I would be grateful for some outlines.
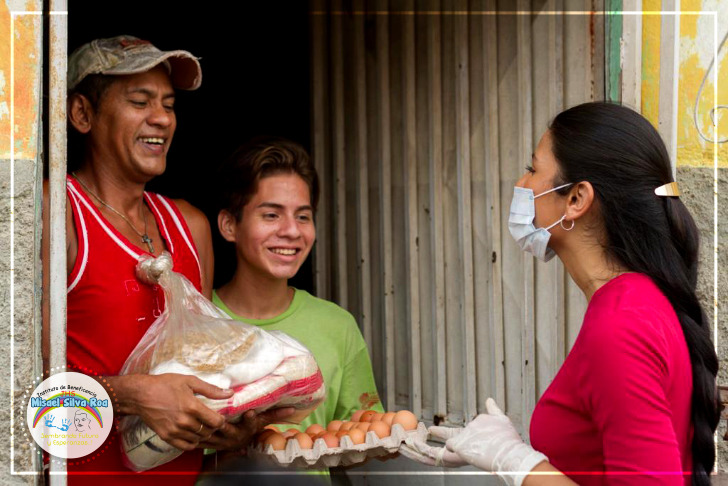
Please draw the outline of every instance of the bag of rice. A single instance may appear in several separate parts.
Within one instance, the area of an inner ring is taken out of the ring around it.
[[[259,412],[278,406],[294,407],[298,410],[288,421],[298,423],[315,409],[325,398],[325,388],[319,368],[311,353],[301,344],[281,331],[266,332],[257,327],[233,320],[198,292],[185,277],[173,271],[171,256],[166,251],[156,258],[148,255],[142,256],[137,267],[137,277],[144,282],[161,286],[165,294],[166,308],[148,330],[126,361],[121,374],[152,374],[175,373],[192,375],[221,388],[232,388],[236,393],[228,400],[213,400],[199,396],[204,405],[235,421],[246,411],[252,409]],[[184,452],[165,443],[137,416],[124,416],[120,425],[123,451],[128,467],[137,471],[147,470],[173,460]]]

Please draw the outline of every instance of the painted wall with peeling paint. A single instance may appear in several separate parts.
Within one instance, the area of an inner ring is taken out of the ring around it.
[[[40,85],[42,53],[39,46],[42,39],[42,18],[37,15],[16,12],[36,12],[42,10],[42,2],[29,0],[25,2],[7,1],[0,2],[0,31],[3,38],[0,42],[0,158],[10,159],[11,136],[13,138],[15,159],[35,159],[38,154],[38,138],[40,130],[38,120],[40,109],[38,89]],[[14,115],[15,121],[12,135],[10,128],[11,111]]]
[[[678,145],[677,166],[714,167],[713,145],[699,137],[694,121],[693,112],[700,85],[713,59],[714,50],[728,31],[728,2],[716,0],[680,0],[679,88],[678,105]],[[659,92],[661,15],[651,15],[661,11],[661,0],[643,0],[642,77],[642,95],[641,112],[656,125],[659,111]],[[716,135],[709,113],[714,104],[714,84],[715,65],[705,81],[698,105],[698,123],[705,135],[712,139]],[[717,105],[728,105],[728,63],[722,62],[728,50],[728,46],[724,46],[718,54],[718,76]],[[728,167],[728,151],[721,145],[718,151],[719,167]],[[719,123],[719,138],[728,137],[728,119],[724,118],[723,123]],[[725,114],[721,109],[717,115]]]
[[[11,475],[11,472],[35,472],[39,463],[35,445],[28,440],[23,395],[32,383],[39,370],[39,357],[33,353],[39,336],[39,289],[34,285],[39,279],[39,229],[38,185],[41,173],[41,125],[40,120],[42,105],[41,90],[42,68],[42,16],[22,12],[41,11],[43,6],[40,0],[19,1],[0,1],[0,168],[0,277],[3,281],[0,285],[0,368],[12,371],[12,378],[0,383],[0,395],[6,403],[13,403],[13,407],[5,406],[0,411],[0,426],[5,430],[12,429],[12,434],[4,434],[0,446],[0,484],[34,483],[38,477],[33,475]],[[11,429],[11,411],[15,418]],[[14,226],[11,236],[11,219]],[[11,299],[14,305],[11,312]]]
[[[713,58],[716,47],[728,30],[728,2],[715,0],[682,0],[681,7],[682,11],[680,31],[680,83],[678,142],[678,166],[713,167],[714,163],[713,146],[699,137],[693,119],[693,111],[700,84]],[[709,113],[714,103],[714,77],[716,65],[706,79],[698,106],[698,123],[702,128],[705,135],[712,139],[717,134],[711,125]],[[724,46],[718,54],[718,67],[717,104],[728,104],[728,62],[722,62],[725,58],[728,46]],[[718,149],[718,157],[719,167],[728,168],[728,147],[720,145]],[[724,117],[718,128],[718,138],[728,137],[728,119]],[[685,13],[690,11],[702,13],[699,15]]]

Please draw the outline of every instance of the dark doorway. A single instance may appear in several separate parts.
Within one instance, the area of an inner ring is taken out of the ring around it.
[[[127,34],[149,40],[162,50],[184,49],[201,58],[203,81],[201,88],[193,92],[179,92],[176,106],[178,126],[168,159],[166,174],[151,182],[149,189],[171,197],[185,199],[205,212],[210,220],[215,248],[215,287],[232,277],[235,263],[232,246],[218,237],[215,202],[215,173],[218,166],[235,148],[250,138],[261,135],[276,135],[292,139],[310,150],[310,70],[308,5],[306,1],[272,2],[222,2],[217,4],[203,2],[153,1],[104,2],[84,0],[69,1],[69,52],[92,39]],[[313,292],[312,266],[310,257],[291,283],[297,287]]]

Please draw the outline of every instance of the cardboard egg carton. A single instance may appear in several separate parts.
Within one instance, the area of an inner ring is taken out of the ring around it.
[[[397,452],[402,442],[409,437],[417,437],[423,440],[427,440],[428,430],[424,423],[420,422],[415,430],[405,431],[399,423],[392,426],[390,437],[380,438],[373,431],[366,432],[365,443],[354,445],[349,436],[343,436],[340,440],[340,447],[334,448],[327,447],[323,439],[319,438],[314,443],[312,449],[302,449],[296,439],[288,440],[284,450],[275,451],[270,444],[264,448],[262,444],[258,444],[249,451],[252,456],[266,459],[280,466],[316,469],[345,466],[362,462],[368,458],[381,456]]]

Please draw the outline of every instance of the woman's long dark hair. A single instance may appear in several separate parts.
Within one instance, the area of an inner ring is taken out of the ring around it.
[[[687,344],[692,365],[693,390],[692,395],[692,420],[694,431],[692,446],[693,462],[692,485],[708,485],[715,460],[713,435],[719,421],[720,407],[716,381],[718,361],[709,333],[709,323],[696,295],[699,235],[693,219],[679,197],[660,197],[655,195],[654,188],[673,181],[669,157],[662,139],[652,125],[638,113],[616,104],[596,102],[579,105],[560,113],[551,124],[552,150],[561,167],[554,186],[570,182],[589,181],[593,186],[604,227],[604,244],[608,256],[629,270],[648,275],[670,301],[679,319]]]

